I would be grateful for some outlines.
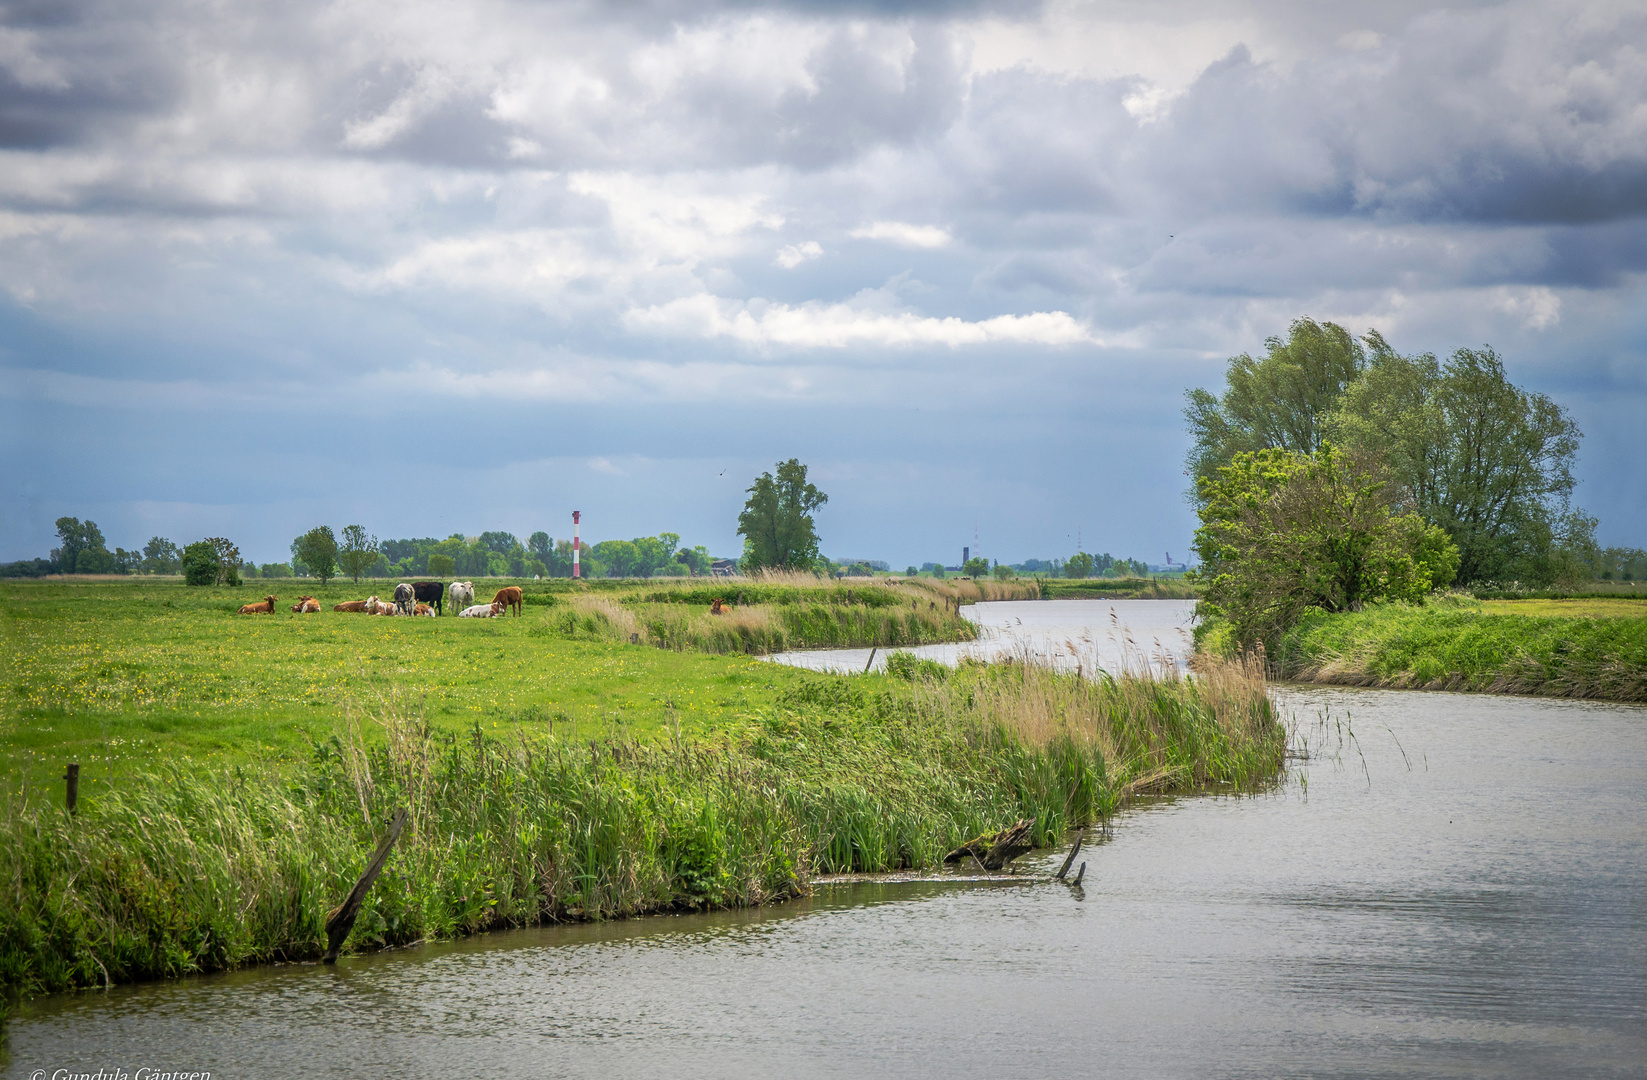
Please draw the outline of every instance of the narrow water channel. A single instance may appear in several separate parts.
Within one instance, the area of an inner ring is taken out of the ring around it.
[[[1040,879],[945,877],[825,885],[810,899],[765,910],[524,931],[343,961],[335,968],[299,965],[38,1000],[14,1016],[4,1076],[47,1078],[56,1070],[208,1069],[214,1077],[898,1077],[1647,1076],[1647,708],[1471,695],[1282,687],[1277,694],[1314,751],[1271,795],[1186,798],[1130,809],[1086,849],[1083,893]],[[1061,851],[1022,860],[1043,873],[1057,867]]]

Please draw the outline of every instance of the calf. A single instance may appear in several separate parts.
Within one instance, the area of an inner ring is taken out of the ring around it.
[[[364,601],[364,609],[366,613],[374,615],[394,615],[396,611],[395,605],[380,601],[377,597],[373,596]]]
[[[257,614],[261,613],[272,614],[277,597],[270,595],[262,602],[244,605],[239,610],[239,614]]]
[[[513,614],[518,615],[522,613],[523,596],[521,586],[510,586],[499,589],[494,598],[493,605],[501,605],[506,610],[513,608]]]
[[[732,606],[726,603],[720,598],[715,598],[712,602],[710,613],[716,615],[729,614],[732,610]]]
[[[421,616],[436,617],[436,611],[427,603],[417,602],[413,612],[414,616]]]
[[[317,599],[311,596],[305,596],[300,598],[298,604],[294,605],[291,609],[293,613],[318,613],[322,610]]]
[[[502,605],[497,602],[484,605],[474,605],[459,612],[459,617],[486,618],[495,617],[502,613]]]
[[[357,613],[365,613],[367,610],[367,601],[350,601],[337,604],[333,607],[334,612]]]
[[[474,588],[472,582],[453,582],[450,586],[450,596],[455,608],[461,610],[466,607],[473,605],[475,600]]]
[[[432,605],[436,614],[443,614],[442,602],[445,590],[444,586],[437,582],[421,581],[412,583],[413,592],[415,600],[425,604]]]
[[[411,615],[415,601],[415,594],[412,586],[407,583],[401,583],[396,586],[394,593],[394,603],[398,613]]]

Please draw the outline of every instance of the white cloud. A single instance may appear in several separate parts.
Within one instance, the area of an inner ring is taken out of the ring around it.
[[[1493,291],[1491,303],[1493,307],[1515,318],[1524,329],[1543,331],[1560,323],[1562,305],[1560,297],[1547,287],[1540,286],[1529,288],[1502,287]]]
[[[974,322],[956,317],[935,318],[908,313],[887,313],[844,304],[811,303],[794,306],[780,303],[742,302],[702,294],[627,313],[624,321],[635,330],[671,335],[732,339],[760,346],[775,345],[807,348],[959,346],[998,343],[1045,345],[1102,344],[1089,329],[1063,311],[998,316]]]
[[[804,262],[821,256],[823,252],[822,246],[815,241],[806,241],[798,245],[786,245],[779,250],[774,261],[779,266],[785,269],[792,269]]]
[[[943,247],[950,243],[952,238],[949,232],[941,227],[892,221],[877,221],[853,230],[850,235],[855,238],[886,241],[900,246],[929,249]]]

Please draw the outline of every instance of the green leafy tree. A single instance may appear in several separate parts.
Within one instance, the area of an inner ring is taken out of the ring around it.
[[[439,579],[444,579],[453,575],[455,571],[455,561],[452,556],[438,552],[434,552],[428,555],[427,564],[428,572],[431,577]]]
[[[689,574],[696,576],[701,576],[709,574],[714,560],[707,547],[699,544],[690,549],[682,548],[675,553],[675,562],[685,566]]]
[[[1459,553],[1444,532],[1413,513],[1398,513],[1392,503],[1393,486],[1374,469],[1328,444],[1311,456],[1277,449],[1237,454],[1231,463],[1200,483],[1202,525],[1196,532],[1195,547],[1202,564],[1203,600],[1210,613],[1228,618],[1241,646],[1270,645],[1310,607],[1334,612],[1357,609],[1374,600],[1416,600],[1453,580]]]
[[[322,525],[312,529],[292,542],[293,557],[302,561],[311,575],[319,578],[323,586],[337,574],[339,548],[334,535],[329,526]]]
[[[109,573],[113,566],[113,555],[107,551],[105,538],[96,524],[88,519],[85,523],[74,517],[63,517],[56,520],[56,530],[61,542],[60,546],[51,552],[51,560],[58,565],[58,572],[66,574],[79,573]]]
[[[1078,552],[1066,561],[1063,566],[1064,577],[1080,579],[1092,577],[1095,567],[1095,559],[1090,553]]]
[[[819,541],[811,513],[827,502],[828,496],[807,481],[807,466],[792,458],[776,466],[776,477],[771,473],[762,473],[747,490],[749,497],[739,518],[738,534],[745,538],[746,548],[743,567],[746,572],[764,568],[791,570],[810,570],[819,562]]]
[[[974,580],[989,573],[989,563],[987,559],[980,557],[973,557],[965,561],[962,570],[964,574]]]
[[[1194,442],[1185,463],[1196,485],[1191,494],[1199,500],[1199,480],[1212,477],[1238,453],[1277,448],[1310,455],[1322,447],[1325,421],[1347,386],[1354,382],[1366,363],[1367,349],[1345,329],[1330,322],[1319,324],[1306,317],[1293,321],[1286,339],[1267,338],[1265,355],[1258,360],[1245,353],[1228,360],[1225,391],[1220,397],[1200,388],[1187,391],[1185,415]],[[1374,331],[1365,339],[1377,351],[1389,351]]]
[[[200,540],[183,548],[181,563],[186,585],[196,586],[217,585],[239,586],[240,582],[240,556],[238,547],[225,538],[214,537]]]
[[[365,572],[375,563],[379,553],[379,545],[376,537],[368,534],[361,525],[349,525],[342,530],[342,543],[338,545],[336,559],[338,567],[356,583]]]
[[[552,558],[554,547],[553,539],[545,532],[537,531],[530,535],[526,545],[530,558],[537,560],[547,565]]]
[[[638,569],[641,564],[640,552],[633,542],[624,540],[609,540],[595,544],[591,552],[606,568],[606,572],[611,576],[624,578],[638,576]]]
[[[143,552],[142,568],[148,573],[159,574],[181,573],[181,552],[177,545],[166,538],[155,536],[145,546]]]
[[[919,568],[912,564],[913,565],[908,566],[905,572],[905,576],[910,577],[916,577],[920,573]]]
[[[1010,580],[1015,577],[1016,572],[1011,565],[1002,564],[997,561],[991,569],[991,573],[996,580],[1003,581]]]
[[[1582,433],[1564,409],[1544,395],[1523,391],[1508,380],[1501,359],[1490,349],[1459,349],[1444,363],[1431,354],[1404,357],[1382,347],[1363,377],[1347,389],[1330,425],[1335,440],[1357,455],[1382,457],[1416,513],[1445,530],[1460,550],[1460,581],[1518,580],[1541,584],[1575,573],[1595,549],[1592,520],[1572,510],[1573,466]]]

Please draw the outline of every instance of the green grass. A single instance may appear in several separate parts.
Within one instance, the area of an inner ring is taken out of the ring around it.
[[[1358,612],[1337,614],[1313,613],[1284,635],[1270,660],[1283,677],[1326,683],[1406,688],[1463,690],[1647,702],[1647,610],[1640,615],[1603,617],[1496,613],[1479,601],[1449,596],[1423,607],[1377,605]],[[1203,648],[1216,649],[1216,628],[1203,635]]]
[[[133,767],[180,763],[289,763],[306,759],[314,741],[337,733],[348,708],[391,686],[421,702],[429,723],[439,732],[467,731],[478,721],[489,731],[553,729],[591,738],[625,730],[645,736],[670,716],[689,727],[711,730],[753,707],[766,704],[794,676],[786,669],[744,658],[715,657],[619,643],[598,620],[580,617],[569,633],[560,617],[575,612],[575,601],[546,592],[527,592],[524,617],[485,620],[385,618],[332,613],[331,604],[363,595],[353,587],[309,588],[327,607],[321,615],[293,616],[279,588],[280,608],[274,616],[242,616],[232,613],[255,596],[247,589],[186,588],[178,582],[126,581],[0,584],[0,773],[41,783],[60,775],[66,760],[79,760],[88,790]]]
[[[1228,669],[1191,682],[1129,678],[1095,682],[1014,664],[949,671],[901,658],[885,676],[834,676],[729,656],[631,646],[560,633],[554,621],[586,600],[540,602],[522,619],[480,621],[229,615],[248,595],[127,582],[9,585],[0,595],[5,651],[4,743],[9,784],[0,806],[0,990],[27,994],[318,955],[326,913],[350,886],[392,808],[408,806],[413,822],[357,923],[350,947],[360,949],[552,920],[617,917],[670,908],[752,905],[804,892],[815,873],[928,866],[959,841],[1031,816],[1039,843],[1108,814],[1137,793],[1255,789],[1277,776],[1286,737],[1254,672]],[[85,770],[79,815],[62,810],[61,763],[79,757]]]
[[[1199,596],[1199,586],[1180,578],[1092,579],[1061,579],[1047,578],[1040,581],[1044,597],[1048,599],[1192,599]]]

